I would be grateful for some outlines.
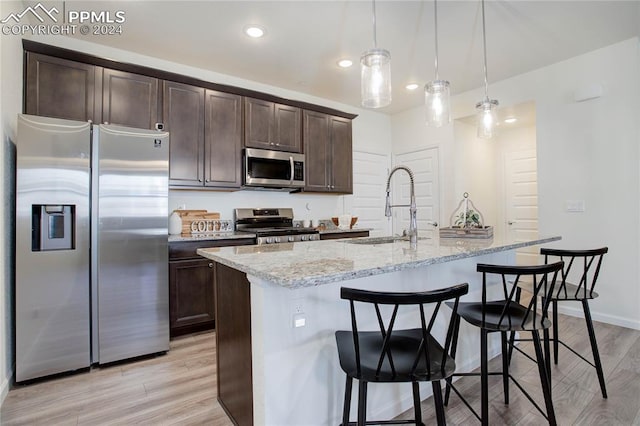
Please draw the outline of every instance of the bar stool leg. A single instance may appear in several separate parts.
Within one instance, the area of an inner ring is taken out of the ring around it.
[[[549,384],[549,388],[550,396],[552,391],[551,380],[551,361],[550,346],[549,342],[550,338],[548,329],[544,329],[543,332],[544,355],[545,359],[545,363],[544,363],[547,373],[548,380]]]
[[[481,403],[481,422],[482,426],[488,426],[489,424],[488,388],[488,369],[487,348],[488,332],[482,328],[481,333]]]
[[[583,308],[591,345],[594,361],[596,368],[599,382],[603,398],[607,399],[607,394],[604,377],[603,370],[600,358],[591,316],[588,302],[585,298],[582,302]]]
[[[553,325],[552,323],[553,331],[553,340],[554,362],[557,366],[558,362],[559,346],[558,321],[558,302],[555,300],[552,301],[553,311]]]
[[[544,357],[541,345],[539,333],[537,330],[531,330],[536,354],[536,358],[543,392],[547,414],[548,421],[550,425],[555,426],[557,425],[551,394],[551,386],[549,381]]]
[[[460,325],[460,317],[456,315],[457,316],[453,319],[454,323],[452,339],[450,354],[451,358],[455,360],[455,356],[456,354],[458,337]],[[445,395],[444,400],[444,406],[448,405],[451,389],[451,385],[452,379],[450,377],[446,379]]]
[[[432,384],[433,396],[435,407],[437,423],[440,426],[445,426],[446,424],[444,408],[442,397],[442,393],[441,388],[440,381],[433,381]],[[422,421],[420,417],[420,422]]]
[[[343,409],[343,415],[342,426],[348,426],[349,420],[351,400],[352,386],[353,378],[347,375],[346,380],[345,391],[345,395]]]
[[[509,405],[509,374],[510,354],[508,350],[507,339],[507,331],[501,332],[502,352],[502,371],[503,381],[504,403]]]
[[[360,380],[359,381],[358,408],[358,417],[357,422],[358,426],[365,426],[366,422],[366,417],[367,395],[367,382]]]

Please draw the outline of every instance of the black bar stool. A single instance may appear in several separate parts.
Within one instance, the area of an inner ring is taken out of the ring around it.
[[[447,406],[451,389],[457,394],[483,425],[489,425],[488,382],[488,375],[501,375],[503,379],[504,397],[505,404],[509,404],[509,378],[513,382],[552,425],[557,424],[551,397],[550,383],[542,347],[539,330],[545,333],[545,342],[548,349],[548,330],[551,326],[551,322],[547,317],[549,301],[534,296],[526,307],[517,302],[518,284],[521,279],[531,282],[535,296],[546,296],[551,294],[559,272],[563,266],[562,261],[547,265],[525,266],[509,266],[478,264],[477,271],[482,273],[482,302],[460,303],[455,322],[451,354],[455,358],[461,317],[470,324],[481,329],[481,346],[480,350],[481,366],[481,373],[457,373],[448,378],[444,401]],[[509,372],[508,332],[531,332],[534,344],[539,373],[546,409],[546,414]],[[481,412],[480,417],[452,383],[451,377],[458,376],[477,376],[481,376]],[[488,372],[488,334],[494,332],[501,332],[502,356],[502,372]],[[487,300],[487,283],[491,280],[499,279],[502,286],[502,297],[498,300]],[[545,300],[539,304],[538,300]]]
[[[453,320],[460,297],[468,292],[467,283],[427,292],[403,293],[377,292],[347,288],[341,288],[341,298],[350,301],[352,331],[339,331],[335,333],[341,369],[346,373],[346,383],[342,426],[356,423],[349,423],[352,383],[355,377],[359,382],[357,425],[374,424],[401,424],[414,423],[412,420],[396,421],[366,421],[367,391],[367,384],[373,382],[412,382],[415,416],[415,424],[423,426],[418,382],[431,381],[438,425],[446,425],[440,382],[450,376],[455,370],[455,361],[448,355],[453,333]],[[453,313],[449,321],[444,345],[440,344],[431,334],[441,303],[448,300],[452,300]],[[379,330],[373,331],[358,331],[355,302],[373,305],[377,317]],[[403,311],[413,312],[420,317],[418,328],[404,329],[394,329],[400,305]],[[425,310],[425,304],[436,304],[428,322]],[[389,305],[393,307],[387,315],[380,309],[381,305]]]
[[[553,307],[553,337],[549,340],[553,341],[554,364],[558,364],[559,343],[596,369],[602,395],[606,400],[607,394],[604,376],[589,306],[589,300],[597,298],[598,294],[594,290],[604,255],[608,252],[608,247],[594,249],[584,250],[570,250],[547,248],[542,248],[539,254],[544,255],[545,263],[559,259],[565,263],[562,272],[562,279],[551,294],[550,301]],[[568,302],[581,302],[592,351],[593,363],[578,353],[559,338],[558,325],[558,302]],[[531,291],[530,285],[521,284],[520,288]],[[574,284],[567,280],[575,278]],[[521,339],[515,339],[511,336],[512,341]]]

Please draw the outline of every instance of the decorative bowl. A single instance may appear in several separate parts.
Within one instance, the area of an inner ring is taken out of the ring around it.
[[[351,217],[350,228],[354,228],[352,227],[357,223],[358,217],[356,216]],[[332,217],[331,219],[335,226],[338,227],[339,225],[339,218],[337,217]]]

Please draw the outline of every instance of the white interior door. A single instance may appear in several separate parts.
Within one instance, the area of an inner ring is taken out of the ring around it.
[[[517,242],[538,238],[538,203],[537,180],[537,161],[535,149],[526,151],[512,152],[506,153],[504,157],[505,183],[505,216],[506,220],[505,229],[505,236],[509,242]],[[538,247],[531,247],[516,250],[516,261],[518,265],[539,264]]]
[[[358,217],[357,228],[371,228],[370,234],[374,236],[390,235],[391,231],[390,226],[384,214],[384,206],[386,183],[390,165],[390,155],[353,151],[353,195],[344,196],[344,211]]]
[[[418,233],[419,237],[434,237],[437,230],[437,225],[440,221],[439,190],[439,152],[437,147],[436,147],[395,155],[393,159],[393,166],[404,165],[411,169],[414,175],[415,193],[416,197]],[[410,181],[408,176],[404,171],[399,171],[394,174],[392,184],[392,204],[408,205],[410,201]],[[393,210],[393,234],[400,234],[409,228],[409,207],[398,207]]]

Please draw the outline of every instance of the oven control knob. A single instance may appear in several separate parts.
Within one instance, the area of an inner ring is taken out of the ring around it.
[[[267,237],[266,242],[268,244],[274,243],[273,242],[273,237]]]
[[[274,242],[276,243],[280,243],[281,241],[280,237],[274,237]]]
[[[290,242],[294,242],[295,238],[294,236],[288,236],[288,241]]]
[[[301,238],[302,241],[306,241],[308,240],[308,236],[306,235],[302,235]]]

